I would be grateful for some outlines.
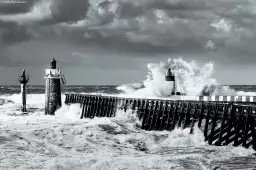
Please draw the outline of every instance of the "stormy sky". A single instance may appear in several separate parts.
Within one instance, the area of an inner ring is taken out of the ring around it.
[[[22,68],[26,68],[31,78],[30,84],[44,84],[44,69],[47,68],[53,56],[58,61],[58,66],[62,68],[69,84],[118,84],[136,82],[144,80],[147,72],[146,63],[151,62],[167,61],[168,58],[182,57],[186,61],[194,60],[200,63],[213,61],[215,65],[214,77],[222,84],[256,84],[256,0],[250,0],[18,0],[14,1],[0,0],[0,84],[17,84],[16,78],[20,73]]]

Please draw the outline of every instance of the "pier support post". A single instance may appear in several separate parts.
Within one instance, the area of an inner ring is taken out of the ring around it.
[[[21,84],[21,91],[22,101],[21,112],[26,113],[27,113],[26,106],[26,85],[29,80],[29,75],[28,77],[25,73],[25,69],[23,69],[22,75],[18,77],[18,80]]]
[[[62,104],[61,99],[61,79],[64,85],[66,83],[65,80],[64,76],[61,73],[61,69],[57,69],[56,66],[56,61],[53,57],[53,59],[50,64],[50,69],[46,69],[45,72],[46,74],[44,78],[46,79],[45,90],[45,115],[54,115],[55,111],[59,108],[60,108]]]

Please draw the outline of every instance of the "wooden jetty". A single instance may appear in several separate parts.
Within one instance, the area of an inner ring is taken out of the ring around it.
[[[256,96],[197,96],[192,100],[188,97],[181,97],[176,100],[152,99],[126,98],[110,96],[79,94],[66,94],[65,104],[69,104],[80,103],[81,109],[81,119],[85,118],[102,117],[114,117],[117,110],[124,110],[125,113],[128,110],[132,110],[135,115],[136,113],[141,123],[141,128],[145,130],[154,130],[158,131],[167,130],[172,131],[175,127],[190,128],[190,133],[193,133],[194,127],[196,125],[203,131],[205,139],[209,144],[220,145],[227,145],[242,146],[247,148],[251,147],[256,151]]]

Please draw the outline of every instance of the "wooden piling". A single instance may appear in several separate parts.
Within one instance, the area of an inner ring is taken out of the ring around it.
[[[150,109],[148,111],[147,119],[145,127],[145,130],[150,130],[150,124],[152,116],[155,103],[155,101],[153,100],[151,100],[150,105]]]
[[[205,106],[203,102],[201,102],[201,107],[200,114],[199,118],[198,127],[201,128],[201,124],[204,117],[204,108]]]
[[[169,130],[174,130],[175,126],[176,126],[176,122],[178,115],[178,110],[181,104],[182,103],[176,102],[174,106],[175,106],[175,109],[172,108],[172,111],[175,111],[171,113],[174,113],[172,114],[171,125],[171,129]]]
[[[230,139],[232,126],[233,111],[234,109],[232,104],[231,107],[230,107],[227,119],[227,133],[225,137],[224,136],[225,141],[225,145],[228,145],[230,143]]]
[[[234,120],[235,124],[235,133],[234,142],[234,146],[238,146],[239,144],[240,131],[241,127],[241,122],[243,118],[242,115],[243,109],[241,108],[240,107],[238,113],[235,114],[235,122]]]
[[[188,109],[189,104],[187,103],[181,103],[181,106],[180,111],[178,115],[178,127],[181,127],[182,122],[185,115],[184,111],[185,113],[185,109]]]
[[[256,127],[255,124],[256,126],[255,120],[256,122],[256,118],[255,114],[251,116],[250,120],[250,124],[252,136],[252,146],[255,151],[256,149],[256,134],[255,127]]]
[[[242,140],[242,146],[246,147],[247,142],[248,138],[248,133],[249,129],[250,119],[252,109],[253,108],[249,107],[245,116],[244,121],[243,137]]]
[[[187,104],[187,109],[184,116],[182,117],[184,118],[183,123],[183,127],[181,128],[185,129],[187,125],[189,120],[190,120],[190,108],[192,108],[192,104],[190,103]],[[181,123],[182,125],[182,122]]]
[[[167,101],[165,101],[164,110],[161,118],[160,129],[158,130],[167,130],[167,122],[169,110],[167,109],[171,107],[168,107],[172,104]]]
[[[208,143],[211,144],[212,144],[213,139],[214,135],[215,127],[216,127],[216,123],[218,116],[218,106],[216,103],[214,110],[214,115],[212,119],[211,128],[210,135],[208,139]]]
[[[215,145],[221,145],[223,141],[222,142],[222,137],[224,132],[225,124],[227,118],[228,108],[229,110],[229,105],[225,105],[224,108],[223,116],[222,116],[220,128],[219,136],[217,142],[216,141]]]
[[[85,110],[84,112],[86,104],[85,103],[85,99],[82,104],[82,109],[80,119],[83,119],[84,117],[84,116]]]
[[[102,117],[107,117],[108,107],[109,102],[109,98],[107,96],[105,99],[104,109],[103,112]]]
[[[193,111],[192,117],[190,129],[190,134],[193,134],[194,130],[195,123],[197,118],[198,104],[195,104],[194,113]]]
[[[160,102],[157,112],[158,111],[157,115],[156,116],[155,122],[153,130],[160,130],[160,122],[163,115],[163,111],[164,103],[165,102],[161,101]]]
[[[147,99],[146,104],[143,116],[142,123],[142,127],[141,128],[146,130],[147,121],[149,116],[149,112],[150,108],[149,109],[150,105],[150,101],[148,100]]]
[[[209,105],[207,107],[207,113],[205,125],[204,130],[204,134],[205,140],[208,140],[208,129],[210,118],[211,113],[212,109],[212,107],[213,106]]]

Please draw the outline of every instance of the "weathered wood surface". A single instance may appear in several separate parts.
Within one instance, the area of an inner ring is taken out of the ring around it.
[[[125,113],[128,110],[132,110],[142,122],[141,128],[145,130],[172,130],[176,127],[186,128],[190,128],[190,133],[193,133],[195,124],[203,131],[205,138],[209,144],[220,145],[232,145],[237,146],[241,145],[247,148],[252,146],[256,151],[256,107],[254,103],[246,103],[223,102],[217,101],[213,102],[199,101],[181,101],[154,99],[145,99],[127,98],[104,96],[96,95],[66,94],[66,98],[65,103],[68,104],[81,103],[81,119],[85,118],[102,117],[114,117],[117,110],[123,110]]]

